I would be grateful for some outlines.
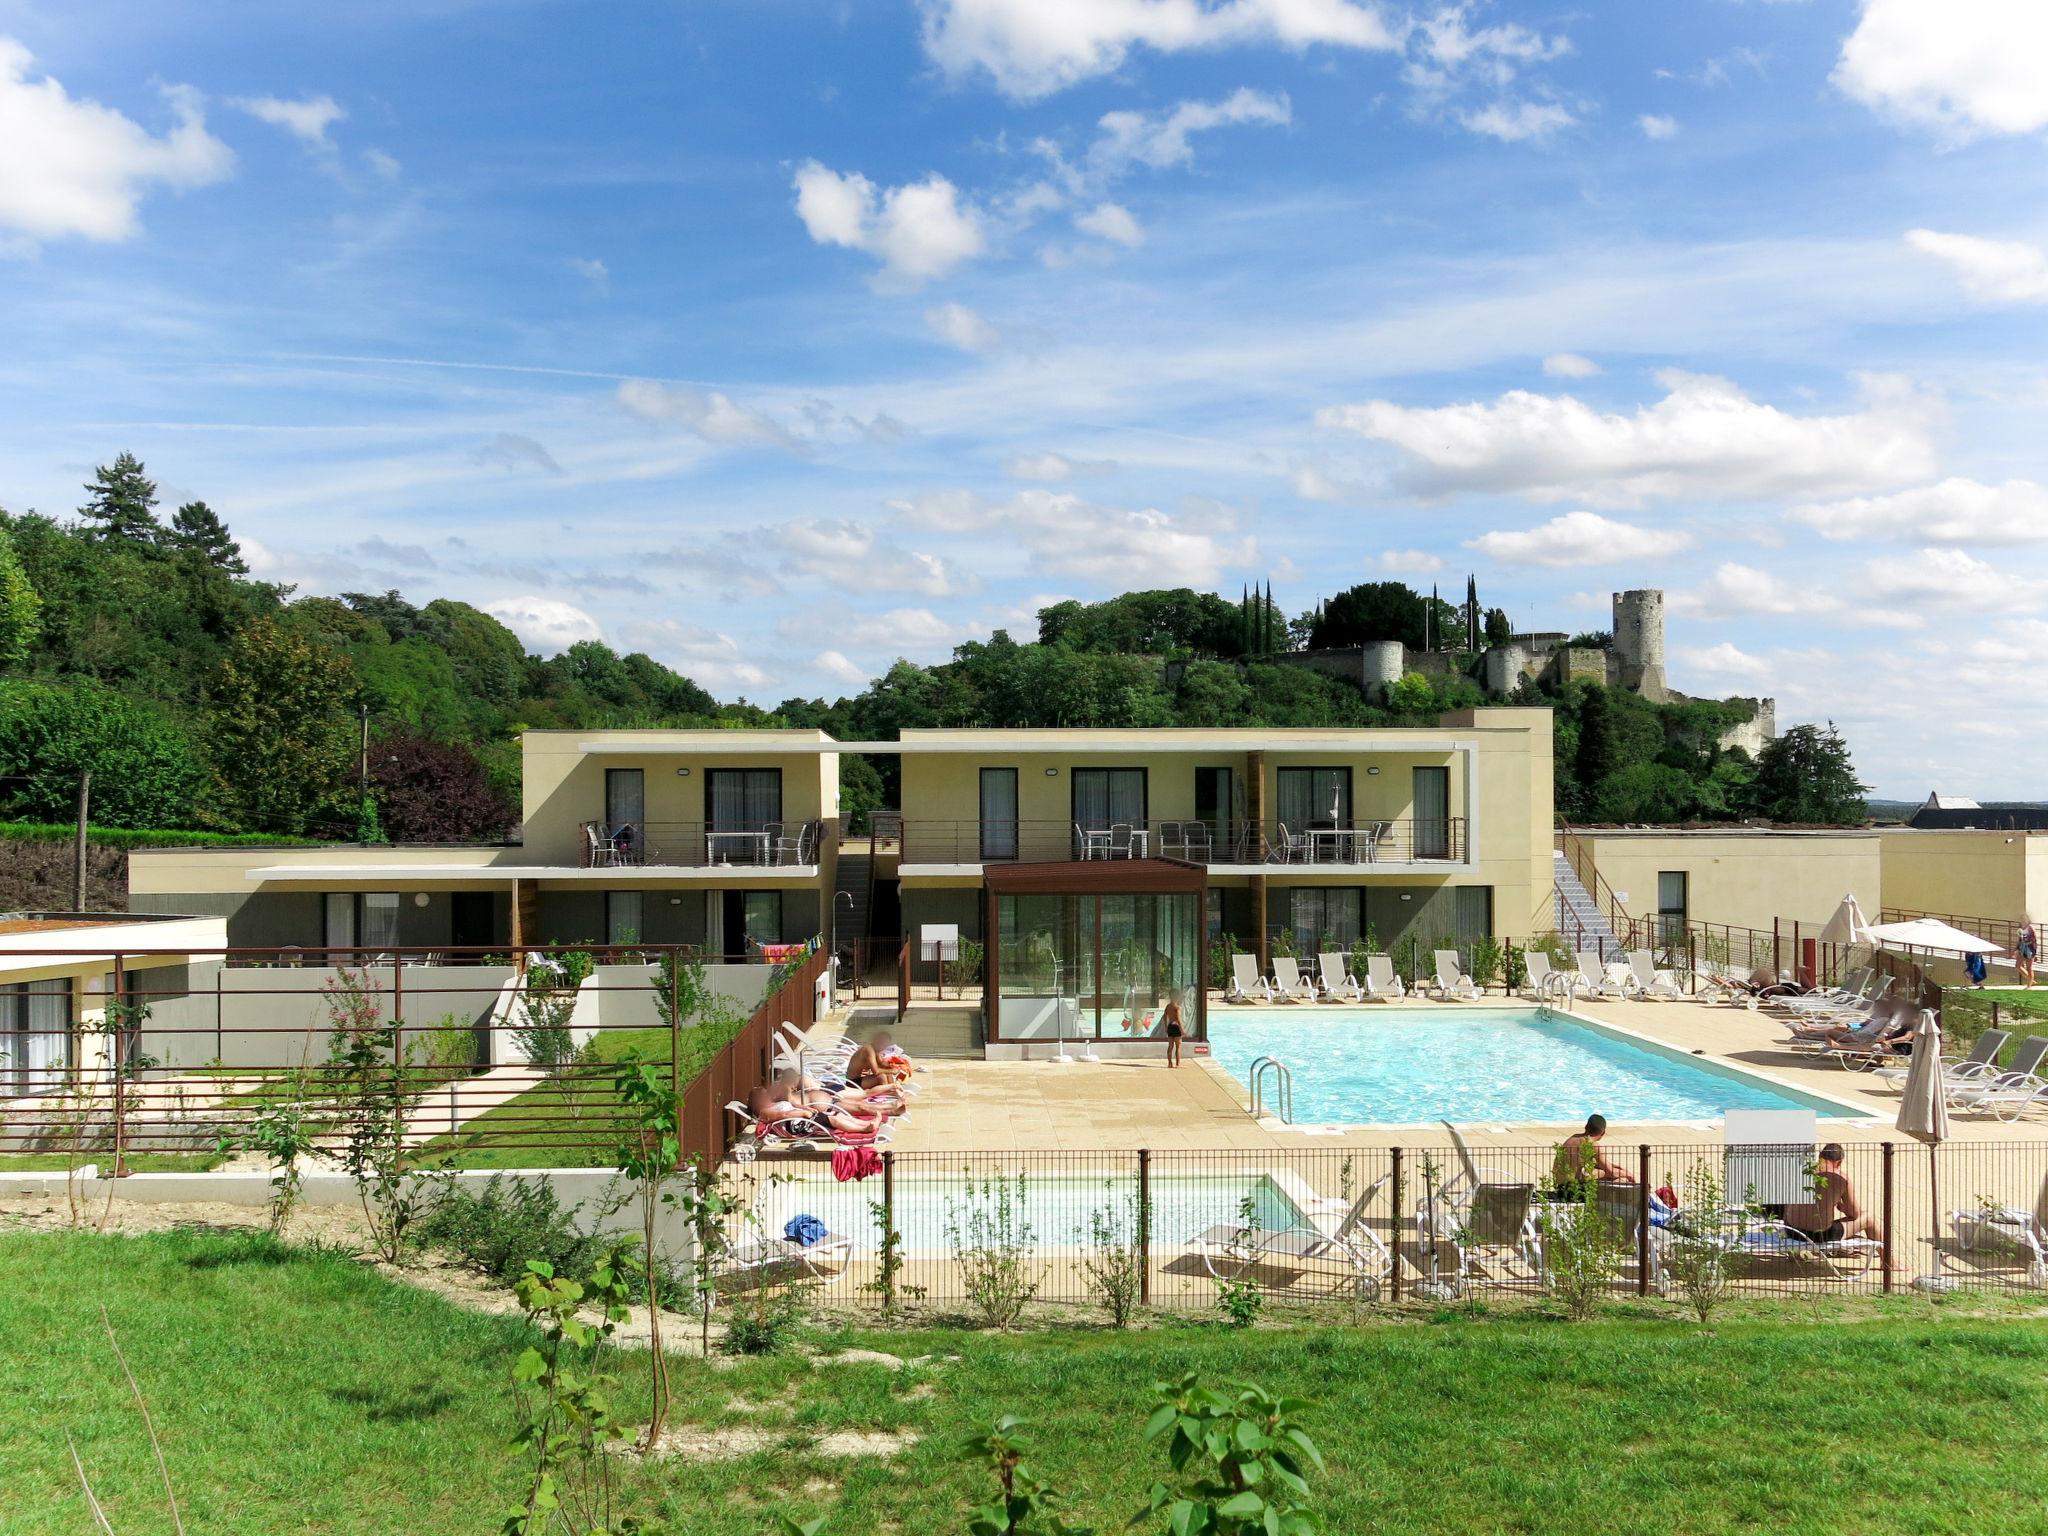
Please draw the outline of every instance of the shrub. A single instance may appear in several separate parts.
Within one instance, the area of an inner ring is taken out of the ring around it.
[[[1501,978],[1505,951],[1499,939],[1484,934],[1473,939],[1470,945],[1470,972],[1472,980],[1481,988],[1497,985]]]
[[[804,1318],[804,1289],[799,1286],[771,1286],[764,1283],[756,1288],[748,1304],[735,1306],[728,1313],[721,1348],[727,1354],[743,1356],[763,1356],[776,1354],[785,1349],[801,1328]]]
[[[1721,1178],[1706,1160],[1696,1160],[1679,1186],[1680,1214],[1673,1222],[1664,1251],[1664,1266],[1675,1289],[1704,1325],[1713,1310],[1724,1298],[1731,1278],[1732,1252],[1715,1225],[1725,1197]]]
[[[1142,1293],[1144,1259],[1139,1240],[1145,1215],[1135,1190],[1125,1203],[1114,1199],[1115,1181],[1105,1180],[1105,1189],[1112,1192],[1112,1198],[1090,1212],[1090,1245],[1082,1266],[1115,1328],[1126,1328]]]
[[[522,1278],[530,1261],[544,1261],[558,1273],[582,1273],[590,1269],[605,1247],[579,1230],[549,1181],[492,1176],[479,1189],[451,1184],[417,1222],[413,1233],[421,1243],[453,1256],[498,1282],[510,1284]]]
[[[1573,1320],[1584,1320],[1612,1287],[1627,1257],[1627,1246],[1621,1235],[1621,1223],[1597,1204],[1598,1184],[1588,1179],[1580,1201],[1550,1206],[1543,1219],[1548,1287]]]
[[[1014,1326],[1038,1291],[1038,1282],[1030,1273],[1030,1252],[1036,1235],[1025,1213],[1027,1190],[1025,1175],[1019,1173],[1013,1180],[1000,1175],[976,1181],[969,1170],[962,1199],[947,1201],[946,1231],[967,1298],[979,1314],[984,1326],[1001,1329]]]

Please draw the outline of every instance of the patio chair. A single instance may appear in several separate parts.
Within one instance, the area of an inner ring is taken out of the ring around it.
[[[1391,1274],[1395,1258],[1385,1242],[1366,1224],[1365,1215],[1392,1175],[1383,1175],[1369,1184],[1348,1207],[1334,1228],[1324,1228],[1312,1215],[1287,1228],[1271,1230],[1234,1222],[1213,1225],[1187,1241],[1186,1250],[1198,1258],[1210,1275],[1219,1281],[1238,1281],[1250,1275],[1265,1288],[1278,1288],[1256,1276],[1277,1269],[1292,1270],[1291,1280],[1298,1280],[1308,1264],[1329,1263],[1362,1299],[1372,1299]]]
[[[1732,1209],[1722,1214],[1719,1239],[1729,1255],[1757,1262],[1779,1261],[1819,1267],[1832,1279],[1851,1281],[1869,1270],[1882,1253],[1882,1243],[1872,1238],[1845,1238],[1820,1242],[1778,1220],[1757,1217],[1746,1210]]]
[[[754,1289],[779,1279],[828,1281],[843,1273],[853,1253],[852,1241],[827,1231],[824,1237],[806,1245],[788,1237],[762,1234],[726,1246],[719,1254],[710,1278],[712,1282],[707,1300],[715,1300],[717,1295]]]
[[[1832,1044],[1824,1042],[1815,1047],[1815,1054],[1829,1058],[1848,1070],[1867,1071],[1881,1065],[1894,1065],[1900,1062],[1920,1017],[1920,1011],[1910,1002],[1902,999],[1880,1004],[1866,1024],[1856,1027],[1852,1037]]]
[[[1205,865],[1211,862],[1213,850],[1211,829],[1207,823],[1198,821],[1183,824],[1183,853],[1188,862]]]
[[[1987,1085],[1999,1077],[2010,1073],[2027,1074],[2035,1071],[2048,1049],[2048,1040],[2031,1036],[2021,1044],[2010,1067],[2002,1074],[1995,1061],[2011,1035],[2005,1030],[1985,1030],[1966,1055],[1954,1061],[1943,1063],[1943,1083],[1952,1095],[1958,1090]],[[1886,1080],[1903,1082],[1910,1069],[1909,1065],[1886,1065],[1873,1067],[1873,1075]]]
[[[596,823],[586,823],[584,829],[588,867],[613,867],[620,862],[618,845],[609,831],[603,829]]]
[[[1819,988],[1799,996],[1785,999],[1784,1006],[1793,1011],[1806,1011],[1859,1005],[1877,1000],[1870,990],[1879,978],[1871,968],[1863,967],[1851,973],[1841,985]]]
[[[2016,1121],[2032,1109],[2048,1104],[2048,1079],[2039,1075],[2040,1053],[2032,1053],[2030,1065],[2023,1066],[2017,1055],[2012,1069],[1980,1084],[1967,1084],[1949,1091],[1950,1102],[1964,1110],[1987,1113],[2007,1122]],[[2032,1045],[2037,1042],[2031,1039],[2025,1044]]]
[[[1256,956],[1248,953],[1236,953],[1231,956],[1232,966],[1232,982],[1224,1001],[1238,1003],[1249,1003],[1255,1000],[1270,1003],[1275,1000],[1271,984],[1259,973]]]
[[[1455,950],[1437,950],[1433,952],[1435,968],[1435,982],[1428,989],[1428,995],[1441,1001],[1458,999],[1480,1001],[1481,995],[1479,987],[1463,969],[1460,958]]]
[[[2048,1232],[2035,1212],[2015,1207],[1980,1203],[1976,1209],[1952,1211],[1950,1218],[1957,1254],[1967,1259],[1980,1259],[2005,1252],[2026,1263],[2026,1282],[2037,1289],[2048,1287]]]
[[[1340,1002],[1348,998],[1355,1001],[1363,1000],[1363,993],[1357,981],[1347,972],[1342,955],[1332,952],[1321,952],[1318,956],[1318,981],[1322,1001],[1328,1003]]]
[[[1861,1020],[1840,1020],[1799,1026],[1778,1042],[1796,1049],[1824,1054],[1841,1049],[1854,1051],[1875,1043],[1894,1026],[1900,1005],[1889,1000],[1878,1004]],[[1841,1034],[1840,1040],[1829,1038]]]
[[[1519,993],[1522,997],[1537,1001],[1546,1000],[1550,992],[1549,984],[1554,971],[1549,953],[1543,951],[1525,951],[1521,952],[1525,976]]]
[[[1596,951],[1582,950],[1575,952],[1580,984],[1591,997],[1621,998],[1626,995],[1626,987],[1612,976]]]
[[[732,1148],[734,1161],[751,1162],[760,1150],[808,1151],[848,1146],[875,1146],[889,1142],[895,1127],[890,1119],[881,1121],[874,1132],[857,1134],[835,1130],[821,1122],[802,1117],[794,1117],[771,1123],[756,1117],[741,1100],[727,1102],[725,1108],[739,1119],[746,1134]]]
[[[1477,1278],[1485,1277],[1479,1261],[1493,1258],[1505,1265],[1519,1262],[1528,1273],[1519,1277],[1502,1274],[1501,1280],[1515,1278],[1540,1285],[1546,1276],[1544,1238],[1534,1183],[1482,1183],[1472,1190],[1453,1240],[1458,1257],[1455,1285],[1462,1293]]]
[[[1671,973],[1658,971],[1648,950],[1628,951],[1628,964],[1636,995],[1656,999],[1677,999],[1684,996]]]
[[[1185,856],[1186,842],[1185,824],[1179,821],[1163,821],[1158,824],[1159,851],[1162,857],[1173,857],[1177,848]]]
[[[1134,857],[1134,825],[1127,822],[1116,822],[1109,827],[1107,857],[1114,859],[1129,859]]]
[[[1390,955],[1380,953],[1367,956],[1367,974],[1363,984],[1364,996],[1370,1000],[1388,1001],[1408,997],[1408,990],[1395,970]]]
[[[1277,837],[1273,847],[1266,860],[1271,863],[1308,863],[1312,861],[1311,841],[1308,832],[1291,832],[1283,821],[1276,824]]]
[[[1296,959],[1288,956],[1275,956],[1272,963],[1273,973],[1273,990],[1279,1000],[1291,1002],[1314,1002],[1316,998],[1315,983],[1301,974]]]
[[[1363,823],[1357,834],[1354,846],[1354,861],[1370,863],[1376,862],[1381,848],[1391,842],[1394,834],[1394,822],[1386,820]]]

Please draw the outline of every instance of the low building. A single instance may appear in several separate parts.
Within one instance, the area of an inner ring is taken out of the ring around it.
[[[1569,836],[1584,847],[1611,897],[1632,920],[1656,916],[1665,928],[1704,924],[1765,932],[1794,924],[1820,927],[1836,912],[1845,896],[1853,895],[1873,920],[1885,895],[1884,840],[1871,829],[1791,829],[1733,826],[1709,828],[1574,828]]]

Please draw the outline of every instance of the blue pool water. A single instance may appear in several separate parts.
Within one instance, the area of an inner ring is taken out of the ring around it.
[[[1854,1117],[1849,1109],[1737,1070],[1665,1053],[1542,1009],[1449,1006],[1348,1008],[1306,1005],[1275,1009],[1217,1009],[1208,1018],[1212,1055],[1242,1084],[1249,1085],[1251,1064],[1262,1055],[1273,1055],[1293,1071],[1294,1123],[1351,1125],[1427,1123],[1576,1124],[1595,1111],[1617,1122],[1715,1120],[1729,1109],[1814,1109],[1823,1117]]]

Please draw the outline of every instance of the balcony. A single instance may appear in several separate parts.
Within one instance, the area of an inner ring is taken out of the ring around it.
[[[808,869],[816,866],[825,829],[821,820],[748,823],[584,822],[581,827],[579,866],[585,868],[771,868]]]
[[[1093,827],[1070,821],[949,821],[906,818],[902,826],[903,865],[966,865],[1160,857],[1209,866],[1335,867],[1355,870],[1383,864],[1463,863],[1468,852],[1465,819],[1326,821],[1295,827],[1279,822],[1158,820]]]

